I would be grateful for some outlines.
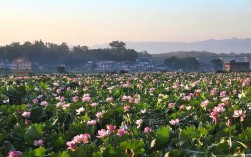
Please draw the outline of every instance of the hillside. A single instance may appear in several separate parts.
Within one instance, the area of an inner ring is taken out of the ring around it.
[[[209,40],[194,42],[125,42],[127,46],[127,48],[134,49],[137,51],[143,51],[145,50],[152,54],[164,53],[168,52],[187,51],[205,51],[217,53],[229,53],[233,52],[238,53],[250,53],[251,51],[251,38],[241,39],[235,38],[231,38],[233,39],[213,40],[214,39]],[[100,45],[97,45],[90,47],[94,49],[97,48],[107,48],[109,44],[104,44]]]

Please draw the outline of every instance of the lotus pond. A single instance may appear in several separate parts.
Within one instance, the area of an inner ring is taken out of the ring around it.
[[[19,157],[49,156],[56,157],[81,157],[85,156],[100,157],[132,157],[149,156],[153,157],[164,156],[189,156],[238,155],[251,154],[251,92],[250,79],[251,73],[235,73],[221,74],[199,73],[140,73],[136,74],[78,75],[55,75],[11,76],[1,76],[0,87],[0,156]]]

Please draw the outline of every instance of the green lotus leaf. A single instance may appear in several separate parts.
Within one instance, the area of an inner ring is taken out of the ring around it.
[[[38,148],[34,150],[33,149],[33,154],[37,157],[44,157],[46,150],[44,147],[40,147]]]
[[[70,157],[70,156],[67,151],[65,151],[58,153],[59,154],[55,157]]]
[[[162,126],[164,127],[160,127],[156,133],[156,146],[159,147],[163,147],[168,143],[170,131],[170,127],[168,126]]]
[[[44,108],[40,107],[36,107],[38,108],[34,108],[30,110],[31,114],[31,116],[30,117],[33,123],[37,123],[40,122],[41,119],[45,116],[45,112],[46,112]]]
[[[133,153],[131,154],[138,155],[136,154],[141,154],[145,152],[145,146],[144,142],[140,140],[134,140],[136,139],[127,141],[121,143],[120,146],[124,151],[128,149]]]
[[[55,146],[57,147],[64,146],[66,142],[65,141],[63,137],[61,136],[59,136],[55,142],[54,145]]]
[[[41,124],[34,124],[30,126],[25,133],[24,136],[25,141],[28,142],[28,143],[33,145],[34,140],[37,140],[41,138],[43,133],[43,125]]]

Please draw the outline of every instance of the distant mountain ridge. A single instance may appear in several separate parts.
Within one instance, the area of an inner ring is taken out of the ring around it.
[[[251,53],[251,38],[241,39],[235,38],[230,39],[216,40],[213,39],[201,41],[193,42],[153,42],[149,41],[145,42],[125,42],[127,47],[127,48],[134,49],[137,51],[142,51],[146,50],[148,52],[152,54],[156,54],[169,52],[184,51],[206,51],[216,53],[229,53],[233,52],[238,53]],[[109,47],[109,44],[103,44],[101,45],[96,45],[92,47],[89,48],[93,49],[100,48],[105,48]]]

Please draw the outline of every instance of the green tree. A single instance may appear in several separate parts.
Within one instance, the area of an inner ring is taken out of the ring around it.
[[[78,53],[82,53],[88,51],[89,47],[87,46],[83,46],[77,45],[79,46],[74,46],[73,48],[73,52]]]
[[[113,49],[121,50],[125,50],[126,48],[126,44],[124,42],[118,41],[111,41],[113,42],[109,43],[109,46]]]
[[[58,65],[57,70],[60,74],[68,73],[67,72],[64,66],[59,66]]]
[[[138,53],[133,49],[127,49],[124,54],[123,60],[130,61],[135,61],[138,57]]]
[[[127,53],[126,44],[124,42],[118,41],[113,41],[110,43],[109,44],[111,48],[110,53],[113,56],[110,58],[113,58],[113,60],[117,61],[128,60],[124,58],[126,56],[127,57],[129,56],[125,53]],[[129,51],[128,55],[130,53]]]
[[[86,46],[75,46],[71,50],[66,43],[58,44],[51,43],[47,42],[45,43],[40,40],[32,42],[26,41],[23,45],[18,42],[15,42],[9,45],[4,46],[0,46],[0,59],[6,59],[11,60],[15,58],[24,57],[34,62],[39,62],[40,64],[57,65],[61,65],[61,64],[74,66],[78,66],[87,61],[107,60],[118,61],[132,61],[137,60],[138,54],[135,50],[131,49],[126,49],[126,44],[122,42],[118,41],[114,41],[110,43],[111,48],[101,49],[90,49]]]
[[[168,67],[172,69],[173,70],[177,70],[179,67],[179,58],[175,57],[177,56],[171,56],[173,57],[169,57],[164,60],[164,62],[167,66]]]
[[[194,57],[186,57],[182,58],[180,63],[185,71],[198,71],[199,69],[199,61]]]
[[[185,71],[198,71],[199,67],[199,63],[197,59],[193,57],[185,57],[179,58],[175,56],[171,57],[170,57],[166,59],[165,59],[164,63],[170,68],[171,68],[171,70],[175,71],[179,69],[183,69]]]
[[[221,59],[217,58],[219,59],[213,59],[212,58],[211,63],[215,71],[223,70],[223,67],[224,63]]]

